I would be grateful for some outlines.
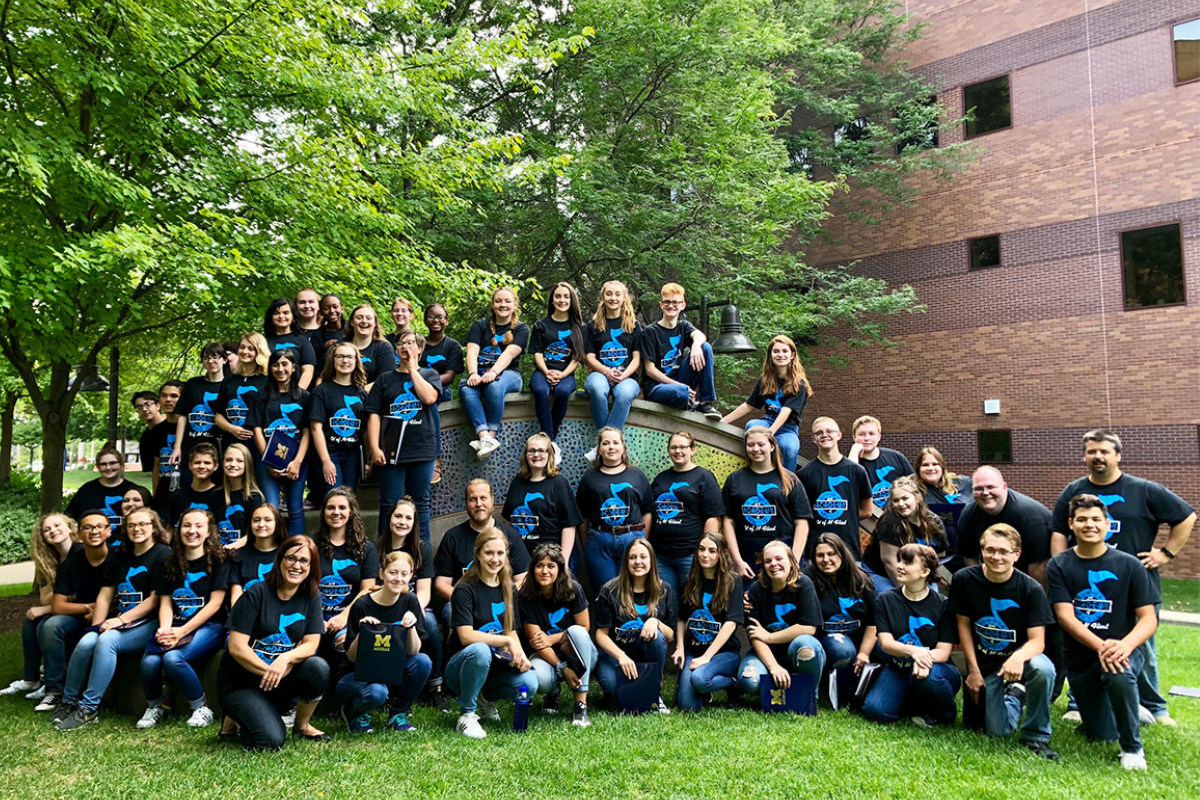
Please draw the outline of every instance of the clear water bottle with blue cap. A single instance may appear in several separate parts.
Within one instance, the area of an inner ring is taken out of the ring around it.
[[[516,732],[526,732],[528,728],[531,700],[526,686],[523,685],[519,687],[515,702],[513,729]]]

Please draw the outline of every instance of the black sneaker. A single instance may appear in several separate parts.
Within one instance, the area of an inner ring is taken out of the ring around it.
[[[56,708],[51,716],[51,720],[52,724],[56,725],[69,716],[78,708],[78,704],[64,701],[61,701]]]
[[[1039,756],[1048,760],[1054,761],[1059,759],[1059,754],[1049,746],[1046,742],[1034,741],[1023,742],[1030,751]]]
[[[590,720],[588,716],[587,707],[585,703],[581,701],[575,701],[573,709],[572,725],[585,728],[590,726]]]
[[[555,691],[551,691],[545,696],[542,708],[542,712],[547,715],[557,715],[559,711],[559,693]]]
[[[1026,694],[1026,687],[1020,682],[1012,682],[1005,685],[1005,695],[1009,697],[1013,697],[1023,704]]]
[[[56,729],[60,731],[67,731],[77,729],[89,724],[95,723],[98,719],[98,712],[78,707],[69,715],[56,724]]]
[[[698,403],[696,410],[708,418],[716,420],[720,420],[723,416],[716,408],[712,402],[706,402]]]
[[[434,706],[440,713],[451,714],[455,713],[449,701],[444,692],[440,688],[432,693],[432,701]]]

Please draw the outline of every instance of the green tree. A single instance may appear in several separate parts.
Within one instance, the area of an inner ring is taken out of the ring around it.
[[[462,115],[453,81],[470,72],[521,72],[524,61],[548,68],[567,50],[584,46],[580,35],[555,44],[536,39],[528,23],[495,27],[482,37],[454,37],[433,45],[413,33],[447,5],[439,1],[373,0],[369,7],[321,0],[5,0],[0,13],[0,279],[0,350],[18,376],[41,423],[45,463],[60,464],[77,387],[70,382],[78,364],[90,369],[106,348],[134,340],[193,341],[230,326],[255,327],[265,301],[307,284],[347,287],[360,297],[398,292],[459,297],[496,278],[461,264],[452,269],[428,250],[416,226],[435,207],[461,209],[464,187],[499,187],[509,179],[508,161],[520,148],[520,137]],[[61,502],[61,473],[51,468],[44,473],[42,507],[49,510]]]

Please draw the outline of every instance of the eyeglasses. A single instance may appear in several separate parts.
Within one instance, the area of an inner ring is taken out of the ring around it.
[[[1016,551],[1007,549],[987,548],[982,548],[982,554],[986,556],[993,556],[1006,557],[1014,555]]]
[[[661,300],[660,305],[672,307],[685,305],[685,301],[679,300]]]
[[[287,555],[282,558],[283,562],[294,565],[307,567],[310,566],[311,562],[308,558],[301,557],[293,555]]]
[[[223,354],[219,355],[212,355],[206,356],[202,359],[206,362],[215,361],[223,361],[227,357]]]
[[[104,461],[97,464],[101,468],[115,468],[121,466],[121,462],[117,461]]]
[[[147,411],[158,404],[154,402],[144,402],[146,403],[137,404],[133,407],[139,412]]]
[[[99,524],[95,525],[86,525],[80,526],[80,532],[82,533],[97,532],[107,530],[111,530],[111,526],[108,524]]]
[[[340,361],[352,361],[356,358],[354,354],[335,354],[333,359]]]
[[[130,522],[126,523],[126,528],[130,530],[135,530],[152,529],[154,524],[150,521],[141,521],[139,522]]]
[[[427,317],[428,320],[437,321],[448,321],[448,316],[444,314],[434,314]]]
[[[549,451],[545,449],[531,449],[533,448],[525,450],[527,455],[547,455]]]

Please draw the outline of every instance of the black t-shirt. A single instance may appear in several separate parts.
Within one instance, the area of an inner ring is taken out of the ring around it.
[[[1075,496],[1082,493],[1095,494],[1106,505],[1110,528],[1106,538],[1106,544],[1134,557],[1153,548],[1160,525],[1174,526],[1189,517],[1194,511],[1193,507],[1165,486],[1123,472],[1117,480],[1104,486],[1095,485],[1086,475],[1067,486],[1057,500],[1052,517],[1052,529],[1067,536],[1069,544],[1074,545],[1075,541],[1068,524],[1069,501]],[[1152,587],[1157,591],[1160,584],[1159,570],[1149,570]]]
[[[415,629],[422,644],[429,641],[430,634],[426,627],[424,612],[416,595],[410,591],[399,596],[395,603],[389,606],[381,605],[369,594],[358,599],[351,608],[348,616],[346,642],[348,646],[359,635],[362,618],[373,617],[385,625],[398,625],[406,613],[412,612],[416,618]]]
[[[439,374],[438,386],[441,387],[440,374],[446,372],[452,372],[458,375],[464,371],[464,358],[462,345],[456,340],[447,336],[435,345],[427,343],[418,361],[419,367],[432,369]]]
[[[168,462],[172,454],[176,437],[176,422],[165,419],[151,428],[147,433],[149,439],[147,443],[153,450],[150,454],[151,464],[150,468],[153,469],[153,460],[156,456],[159,460],[158,473],[161,481],[168,478],[172,468]]]
[[[269,389],[261,395],[255,397],[251,405],[251,427],[262,429],[265,439],[269,441],[271,435],[277,428],[299,439],[302,431],[307,428],[310,420],[309,410],[312,397],[309,392],[302,390],[298,399],[283,396]]]
[[[146,428],[139,438],[139,460],[142,473],[152,473],[154,468],[154,459],[157,455],[158,451],[158,434],[155,433],[155,426],[151,425]]]
[[[665,582],[661,582],[661,595],[651,615],[645,592],[632,594],[636,615],[630,616],[621,607],[617,591],[618,578],[610,581],[600,590],[595,605],[594,629],[607,629],[614,642],[623,649],[638,641],[645,621],[653,616],[665,627],[674,629],[676,622],[676,598],[671,586]]]
[[[822,629],[827,634],[842,634],[852,639],[857,647],[862,641],[866,627],[874,626],[876,617],[876,592],[869,588],[862,597],[842,596],[831,593],[819,598],[820,608],[823,620]]]
[[[420,558],[420,563],[416,568],[410,580],[409,585],[410,592],[416,593],[417,589],[417,581],[424,579],[428,579],[432,581],[435,577],[433,549],[431,544],[417,536],[417,546]],[[396,548],[380,553],[381,573],[384,557],[390,553],[402,550],[402,548]],[[408,535],[416,535],[414,532]]]
[[[958,571],[950,587],[949,600],[952,613],[970,618],[976,656],[981,672],[985,677],[997,673],[1005,660],[1028,641],[1028,628],[1049,626],[1054,620],[1046,595],[1037,581],[1017,570],[1003,583],[994,583],[985,577],[981,564]]]
[[[940,488],[920,481],[918,485],[924,489],[925,497],[927,504],[950,504],[965,505],[972,497],[972,481],[970,476],[960,475],[954,483],[954,488],[952,492],[947,493]]]
[[[706,468],[695,466],[690,470],[682,472],[669,468],[659,473],[651,484],[649,495],[653,500],[649,538],[658,555],[675,558],[691,555],[704,532],[705,521],[710,518],[719,518],[724,512],[720,487],[713,473]]]
[[[273,568],[277,548],[267,551],[260,551],[255,547],[253,541],[248,543],[236,551],[236,561],[232,566],[230,577],[230,584],[239,584],[246,590],[263,581]]]
[[[998,523],[1006,523],[1014,527],[1021,535],[1022,543],[1021,555],[1016,563],[1016,568],[1028,574],[1030,565],[1045,561],[1050,557],[1051,513],[1041,503],[1010,488],[1005,505],[998,514],[993,516],[982,509],[972,500],[964,508],[957,524],[958,552],[961,557],[980,560],[980,537],[987,528]]]
[[[311,394],[310,421],[322,423],[327,448],[332,454],[358,450],[361,446],[364,427],[364,403],[368,394],[355,385],[344,386],[333,381],[327,381],[315,388]]]
[[[564,602],[545,598],[539,593],[534,600],[521,595],[519,602],[521,618],[524,624],[536,625],[544,634],[553,635],[565,632],[574,622],[575,616],[589,607],[581,586],[577,581],[570,580],[574,596],[571,600]],[[523,636],[526,646],[530,647],[528,654],[532,655],[532,647],[528,645],[528,640]]]
[[[777,592],[765,586],[757,579],[752,582],[747,592],[751,608],[748,615],[772,633],[787,629],[794,625],[811,626],[818,629],[822,627],[823,619],[815,588],[808,576],[801,574],[797,586]],[[778,663],[787,664],[787,651],[790,643],[780,643],[769,646]]]
[[[1071,603],[1076,619],[1102,639],[1122,639],[1136,626],[1135,609],[1160,602],[1160,596],[1152,586],[1146,569],[1136,557],[1109,547],[1102,556],[1085,560],[1076,554],[1072,547],[1051,559],[1047,569],[1050,603]],[[1085,670],[1097,661],[1097,653],[1067,634],[1063,639],[1067,663],[1075,671]]]
[[[651,510],[652,499],[649,482],[642,471],[635,467],[628,467],[618,474],[608,474],[599,469],[588,470],[581,479],[575,496],[579,509],[593,530],[608,531],[615,527],[641,523],[643,513]]]
[[[394,372],[397,364],[396,350],[394,344],[385,340],[371,342],[364,348],[359,351],[363,368],[366,373],[368,384],[375,382],[379,376],[388,372]]]
[[[221,385],[220,394],[215,407],[217,411],[223,415],[230,424],[247,429],[250,419],[250,407],[254,397],[261,397],[265,390],[268,380],[266,376],[248,376],[234,375],[225,379]],[[243,441],[230,434],[225,434],[224,439],[225,446]]]
[[[922,646],[931,650],[940,642],[957,643],[958,639],[954,617],[944,596],[931,589],[921,601],[915,603],[904,596],[902,586],[878,595],[876,605],[876,625],[879,633],[889,633],[901,644]],[[892,663],[899,667],[911,666],[912,658],[891,656]]]
[[[894,513],[888,510],[879,518],[867,548],[861,559],[875,574],[886,575],[881,553],[881,542],[900,548],[904,545],[901,519]],[[940,517],[934,517],[939,534],[935,539],[925,540],[916,535],[914,543],[927,545],[933,548],[940,557],[944,555],[946,547],[946,540]]]
[[[767,395],[763,392],[761,378],[755,384],[747,400],[747,404],[754,408],[763,410],[762,419],[772,426],[784,408],[790,409],[790,414],[780,430],[787,430],[798,433],[798,428],[808,398],[806,384],[802,381],[798,392],[791,394],[785,393],[782,388],[778,388],[773,395]]]
[[[362,581],[378,579],[380,572],[380,560],[374,544],[368,541],[364,545],[362,556],[358,559],[353,558],[347,545],[334,545],[332,559],[322,555],[320,559],[321,578],[320,583],[320,593],[322,609],[327,616],[335,615],[348,607],[358,593]]]
[[[412,377],[406,372],[402,373],[394,370],[379,376],[365,402],[364,410],[369,414],[376,414],[383,418],[392,417],[402,421],[397,463],[413,463],[433,460],[436,456],[435,418],[437,401],[429,405],[422,402],[414,391]],[[441,383],[437,371],[427,368],[419,370],[421,377],[440,392]],[[386,420],[381,418],[381,437]]]
[[[117,486],[111,487],[102,486],[98,477],[82,485],[68,503],[65,513],[77,522],[81,521],[83,515],[89,511],[98,510],[104,513],[110,524],[112,537],[119,538],[122,521],[122,500],[126,492],[136,488],[137,484],[123,478]],[[115,541],[110,541],[109,546],[115,546]]]
[[[249,637],[251,650],[265,663],[270,664],[279,656],[296,648],[305,636],[318,635],[325,629],[321,612],[319,594],[307,599],[298,591],[288,601],[281,601],[276,591],[264,583],[258,583],[246,590],[228,614],[230,631],[245,634]],[[222,659],[221,669],[228,674],[249,673],[230,657]]]
[[[785,497],[782,491],[782,481],[778,471],[772,470],[766,473],[756,473],[747,467],[733,472],[726,480],[722,493],[725,513],[733,522],[741,556],[744,561],[757,569],[760,565],[762,547],[771,540],[777,539],[790,544],[795,536],[795,519],[812,519],[812,514],[804,488],[795,475],[791,473],[792,489]]]
[[[468,334],[467,343],[479,345],[479,353],[477,357],[477,366],[479,374],[486,372],[495,364],[505,349],[514,344],[522,350],[512,360],[506,369],[519,371],[522,353],[528,349],[530,340],[530,330],[527,324],[519,322],[515,327],[510,324],[496,326],[493,334],[488,317],[473,322]],[[511,341],[503,343],[511,329],[512,335]]]
[[[547,543],[560,544],[563,528],[579,526],[582,518],[568,480],[562,474],[535,482],[517,475],[508,489],[502,514],[523,538],[526,547],[530,553],[538,544]]]
[[[913,470],[910,463],[902,453],[888,448],[878,447],[878,455],[875,459],[859,458],[859,464],[866,470],[874,503],[881,509],[886,505],[890,497],[891,485],[897,478],[913,474]]]
[[[473,562],[474,556],[474,543],[479,533],[472,528],[469,519],[447,530],[443,536],[434,560],[434,570],[437,577],[448,577],[457,582]],[[510,565],[514,576],[528,572],[530,564],[528,551],[525,547],[519,534],[509,525],[496,519],[496,525],[505,535],[508,541]]]
[[[161,561],[171,555],[171,548],[164,544],[159,543],[152,546],[140,556],[134,554],[131,548],[117,554],[106,561],[101,585],[117,587],[114,606],[110,609],[109,616],[114,617],[132,609],[148,597],[154,590],[154,576]]]
[[[76,543],[58,568],[53,585],[53,593],[62,595],[73,602],[85,604],[94,603],[104,582],[104,577],[109,568],[108,563],[116,557],[112,549],[108,549],[105,560],[94,567],[88,560],[84,546]]]
[[[702,598],[699,606],[692,605],[681,592],[679,616],[685,623],[684,647],[685,653],[694,657],[703,654],[714,640],[723,624],[728,620],[740,624],[744,621],[741,577],[733,576],[724,611],[714,611],[712,602],[716,591],[716,579],[704,579],[702,585]],[[718,652],[728,652],[740,650],[740,645],[735,634],[729,637]]]
[[[451,610],[450,631],[447,644],[447,658],[465,647],[458,637],[457,628],[466,626],[483,633],[501,634],[508,630],[520,630],[521,621],[517,587],[512,586],[512,628],[505,629],[504,618],[507,608],[501,587],[474,581],[459,581],[451,596]]]
[[[657,322],[646,327],[642,334],[641,352],[646,363],[653,363],[665,376],[678,381],[679,368],[690,358],[690,350],[696,329],[688,320],[679,319],[674,329],[667,329]],[[643,392],[648,394],[648,391],[659,383],[644,373],[643,384]]]
[[[168,524],[174,526],[178,524],[183,514],[192,509],[208,509],[213,515],[218,522],[224,518],[224,492],[222,486],[215,485],[206,490],[196,490],[190,485],[181,485],[179,489],[171,493],[169,499]]]
[[[560,322],[546,316],[534,324],[530,344],[530,355],[542,353],[548,370],[562,370],[574,359],[574,351],[572,345],[572,324],[569,320]],[[581,347],[583,334],[581,330],[578,335]]]
[[[594,321],[589,321],[585,328],[585,347],[587,352],[593,354],[605,368],[619,368],[623,370],[628,366],[635,353],[641,351],[642,329],[641,323],[636,323],[633,331],[626,333],[620,326],[620,320],[606,320],[605,330],[598,329]]]
[[[188,561],[186,574],[182,578],[170,579],[168,565],[174,556],[160,560],[153,581],[154,589],[160,597],[167,596],[171,598],[173,613],[172,627],[180,627],[185,624],[202,608],[207,604],[213,592],[227,590],[230,582],[229,565],[225,562],[216,563],[210,571],[205,557]],[[208,622],[222,623],[226,615],[222,607],[210,618]]]
[[[221,544],[225,546],[232,544],[249,533],[249,522],[255,510],[264,503],[264,499],[261,493],[247,497],[242,490],[235,490],[230,492],[230,501],[225,507],[223,513],[218,516],[218,525]],[[222,501],[224,496],[222,490]]]
[[[797,473],[813,511],[812,521],[813,529],[810,533],[805,556],[811,558],[817,535],[827,532],[834,533],[845,542],[856,558],[861,560],[859,533],[859,506],[862,500],[872,494],[865,468],[843,456],[836,464],[829,465],[816,458],[810,461]]]
[[[195,445],[204,442],[218,447],[223,435],[221,429],[216,425],[215,414],[222,409],[219,403],[224,381],[210,382],[205,375],[188,379],[181,391],[181,396],[177,406],[180,413],[186,416],[184,439],[181,449],[183,463],[187,463],[188,456]]]
[[[273,353],[280,350],[291,349],[298,358],[300,366],[317,366],[316,354],[308,336],[301,334],[266,335],[268,349]],[[299,379],[299,370],[297,370],[296,379]]]
[[[327,348],[331,345],[345,341],[345,336],[344,327],[340,326],[333,330],[331,330],[324,326],[318,330],[312,331],[309,340],[318,356],[322,364]]]

